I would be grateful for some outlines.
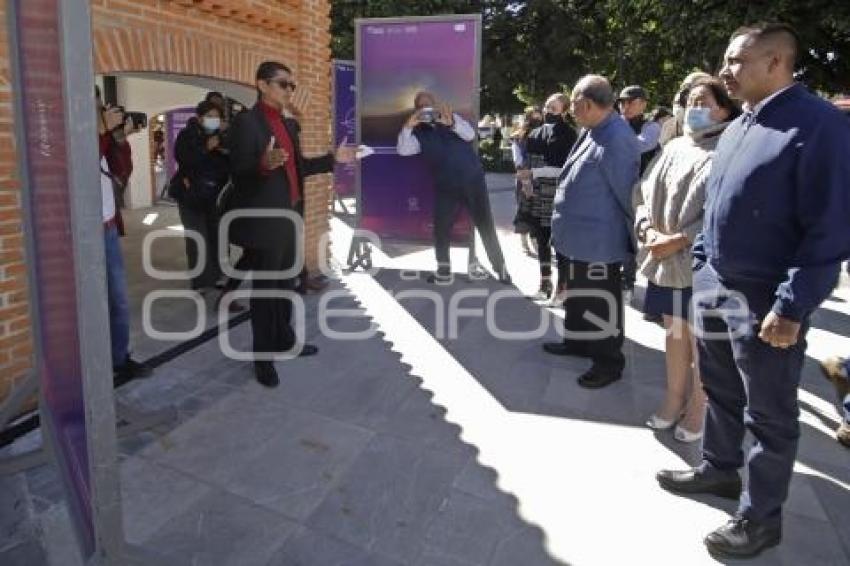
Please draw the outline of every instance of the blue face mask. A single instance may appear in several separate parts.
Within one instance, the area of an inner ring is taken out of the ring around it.
[[[716,123],[710,116],[711,109],[702,107],[690,107],[685,112],[685,124],[693,131],[699,131],[712,126]]]

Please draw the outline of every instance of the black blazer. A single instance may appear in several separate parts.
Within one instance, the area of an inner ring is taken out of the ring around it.
[[[261,161],[273,133],[258,102],[251,110],[238,114],[229,131],[228,145],[234,190],[230,206],[231,210],[248,209],[280,209],[293,210],[288,179],[284,166],[264,174],[261,170]],[[280,218],[239,218],[232,223],[230,229],[230,241],[241,246],[251,248],[264,248],[277,247],[282,242],[294,237],[291,222]],[[322,156],[309,158],[303,156],[299,138],[300,126],[296,120],[285,118],[284,123],[294,145],[296,165],[299,181],[303,190],[305,177],[333,171],[334,157],[332,153]],[[299,214],[303,209],[303,202],[297,206]]]

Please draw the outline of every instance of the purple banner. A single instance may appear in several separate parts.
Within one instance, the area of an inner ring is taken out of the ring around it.
[[[166,140],[165,152],[166,170],[167,180],[171,179],[177,169],[174,151],[176,139],[181,130],[184,129],[189,120],[195,116],[195,107],[186,107],[172,110],[165,113],[165,142]]]
[[[94,537],[82,373],[75,280],[75,258],[71,224],[72,212],[67,147],[68,134],[65,119],[60,25],[58,0],[28,0],[16,2],[17,57],[20,84],[16,86],[23,110],[21,149],[26,162],[28,226],[35,252],[29,259],[36,277],[33,298],[37,306],[36,367],[40,377],[42,424],[48,427],[59,469],[69,490],[69,507],[81,524],[86,554],[94,552]]]
[[[427,242],[433,242],[433,215],[434,187],[433,176],[421,157],[400,157],[396,151],[397,136],[413,109],[413,97],[419,91],[428,90],[450,106],[475,127],[477,120],[480,16],[470,15],[441,18],[413,18],[387,21],[373,20],[358,23],[359,61],[358,75],[360,131],[360,143],[373,148],[376,154],[360,161],[360,228],[372,231],[383,238]],[[466,213],[462,212],[453,230],[453,242],[468,243],[471,232],[471,223]]]
[[[334,104],[333,111],[335,147],[340,145],[345,139],[349,143],[354,144],[357,138],[356,125],[356,70],[354,62],[348,61],[333,61]],[[350,164],[336,163],[334,170],[334,191],[338,197],[356,197],[356,164]]]

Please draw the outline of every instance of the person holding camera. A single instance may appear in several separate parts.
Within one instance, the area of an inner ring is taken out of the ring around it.
[[[131,358],[129,349],[130,331],[130,316],[125,267],[119,237],[115,196],[113,190],[113,175],[107,157],[110,145],[114,143],[113,132],[125,123],[124,112],[118,108],[105,107],[102,102],[99,88],[95,87],[100,160],[100,176],[102,203],[102,213],[104,232],[104,244],[111,351],[115,384],[120,385],[136,378],[147,377],[152,374],[151,368]]]
[[[512,281],[506,270],[505,262],[495,229],[482,164],[471,143],[475,138],[475,129],[445,103],[439,104],[434,95],[428,92],[418,92],[414,99],[414,110],[398,136],[397,151],[400,156],[422,155],[433,170],[436,184],[434,212],[434,231],[437,272],[428,278],[429,282],[447,283],[451,281],[450,258],[449,253],[451,231],[459,205],[466,207],[482,238],[486,252],[500,282],[508,284]]]
[[[220,129],[222,117],[220,108],[213,102],[204,100],[196,106],[196,117],[192,118],[178,135],[175,144],[175,158],[179,168],[170,185],[170,195],[177,200],[181,221],[187,234],[185,239],[188,268],[192,271],[197,266],[200,252],[204,255],[204,268],[198,276],[192,279],[192,288],[202,293],[214,288],[222,273],[218,258],[218,227],[219,217],[216,206],[217,197],[229,180],[229,160],[222,144]],[[189,232],[198,235],[203,243],[201,251],[195,238],[188,236]]]

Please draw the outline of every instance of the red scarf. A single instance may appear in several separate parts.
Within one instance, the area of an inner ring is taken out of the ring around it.
[[[260,100],[259,105],[263,112],[276,140],[275,146],[284,150],[288,156],[288,158],[285,163],[285,169],[289,184],[289,188],[291,203],[293,207],[301,198],[301,194],[296,165],[296,155],[293,141],[288,132],[284,124],[283,119],[279,110]]]

